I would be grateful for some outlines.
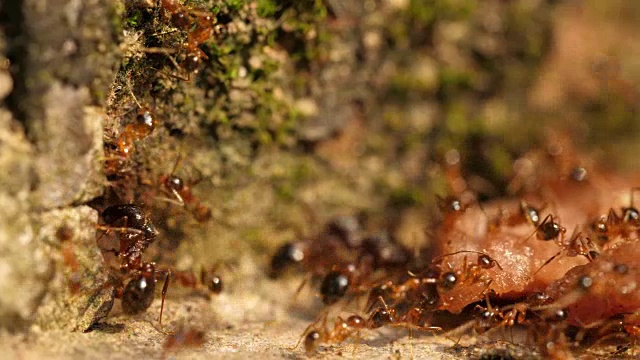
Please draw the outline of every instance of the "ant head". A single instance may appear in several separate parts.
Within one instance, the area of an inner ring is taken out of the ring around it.
[[[438,206],[442,212],[449,213],[454,213],[463,212],[466,208],[466,207],[459,198],[452,196],[443,197],[437,196],[437,202]]]
[[[217,276],[212,276],[209,280],[207,285],[210,291],[215,294],[220,294],[223,290],[223,284],[222,280],[219,276],[215,275]]]
[[[441,287],[444,289],[450,290],[451,289],[457,284],[458,278],[455,272],[447,272],[443,274],[442,274],[440,278],[439,285]]]
[[[137,123],[145,126],[152,130],[154,129],[157,122],[155,118],[153,116],[149,109],[143,108],[142,108],[139,112],[136,118]]]
[[[182,64],[182,66],[185,70],[189,72],[196,73],[202,62],[202,57],[196,54],[190,53],[192,54],[188,54]]]
[[[549,221],[545,221],[541,224],[540,224],[538,228],[537,237],[541,240],[547,241],[555,239],[561,234],[566,232],[566,229],[554,221],[553,218],[548,218]]]
[[[275,278],[282,274],[289,266],[295,265],[300,263],[304,260],[305,256],[303,245],[300,243],[290,242],[281,246],[272,257],[270,268],[270,277]]]
[[[170,176],[165,179],[165,185],[171,189],[179,192],[183,190],[184,188],[184,182],[180,177],[173,175]]]
[[[623,212],[623,222],[626,223],[632,223],[636,224],[640,222],[640,213],[636,208],[632,207],[622,208]]]

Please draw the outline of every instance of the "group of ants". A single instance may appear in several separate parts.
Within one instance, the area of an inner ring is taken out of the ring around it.
[[[364,299],[363,315],[338,316],[331,327],[327,322],[328,308],[306,329],[296,347],[302,342],[307,353],[315,353],[321,344],[340,344],[350,337],[359,340],[362,331],[388,327],[399,327],[408,329],[411,338],[413,331],[440,333],[457,345],[462,335],[470,330],[479,335],[500,329],[519,327],[528,330],[527,339],[533,338],[541,355],[562,359],[571,358],[573,349],[583,345],[595,346],[609,342],[617,344],[616,352],[608,356],[623,355],[635,346],[635,340],[640,334],[639,313],[620,313],[593,326],[581,327],[568,321],[570,303],[556,306],[553,299],[543,292],[532,292],[527,297],[509,301],[496,298],[503,306],[492,305],[492,299],[495,295],[490,288],[492,279],[486,270],[504,271],[503,267],[490,255],[482,251],[462,250],[437,256],[429,256],[429,250],[412,251],[394,240],[384,232],[364,235],[356,217],[339,217],[328,223],[322,233],[311,239],[287,243],[280,247],[271,259],[270,277],[281,277],[289,269],[297,267],[304,269],[312,280],[319,284],[319,294],[323,304],[329,307],[340,302],[347,303]],[[530,224],[532,232],[527,241],[554,241],[558,244],[571,244],[547,260],[536,272],[564,253],[570,256],[581,256],[591,263],[601,255],[585,234],[573,233],[571,242],[564,241],[566,229],[550,214],[542,218],[542,208],[520,201],[519,221]],[[640,211],[632,205],[623,208],[620,215],[613,209],[590,224],[590,234],[601,238],[621,233],[630,234],[640,229]],[[461,314],[450,313],[441,298],[456,287],[468,287],[482,283],[484,301],[476,302],[474,294],[468,294],[468,299],[462,299],[467,306]],[[439,208],[443,215],[440,225],[464,212],[467,208],[457,196],[438,197]],[[595,281],[585,274],[577,279],[574,288],[586,293]],[[611,269],[612,276],[630,271],[626,264],[620,262]],[[454,266],[446,259],[463,254],[464,260]]]
[[[326,308],[304,331],[296,347],[302,342],[307,353],[316,353],[321,345],[338,344],[352,338],[358,342],[363,331],[386,327],[398,327],[410,330],[441,334],[458,344],[454,336],[473,331],[477,334],[486,334],[507,328],[524,328],[541,354],[559,358],[569,358],[578,345],[595,345],[618,341],[616,356],[635,349],[635,341],[640,335],[640,316],[638,312],[616,314],[595,326],[585,327],[569,320],[569,308],[554,306],[551,298],[543,292],[533,292],[515,300],[503,300],[492,292],[490,271],[503,271],[503,265],[485,251],[463,250],[437,255],[428,246],[417,250],[406,247],[385,231],[365,232],[362,219],[356,216],[339,216],[328,222],[318,234],[307,239],[283,244],[272,256],[268,273],[273,280],[296,270],[307,274],[296,294],[308,283],[319,287],[319,297]],[[125,314],[133,315],[145,312],[155,299],[156,282],[163,281],[159,319],[161,325],[167,291],[172,279],[182,286],[213,294],[223,292],[223,280],[216,272],[217,266],[199,273],[162,268],[143,260],[146,251],[156,240],[159,233],[144,205],[137,205],[135,200],[128,199],[95,206],[100,210],[99,238],[108,237],[118,244],[113,248],[100,248],[105,255],[110,254],[117,262],[111,266],[110,282]],[[566,241],[566,230],[555,215],[524,201],[520,202],[519,213],[508,220],[530,225],[531,235],[525,241],[541,241],[558,244],[558,253],[543,263],[542,268],[564,253],[583,257],[589,262],[596,262],[601,252],[591,239],[605,240],[615,236],[634,237],[640,229],[640,212],[633,204],[634,187],[631,191],[631,204],[618,212],[612,209]],[[139,110],[135,119],[118,132],[107,136],[105,143],[105,172],[114,192],[132,187],[132,163],[136,144],[152,134],[159,121],[149,108],[141,105],[136,100]],[[169,24],[186,34],[186,41],[182,48],[180,67],[193,74],[207,55],[198,47],[213,35],[214,17],[207,12],[189,9],[175,0],[160,0],[158,4]],[[159,191],[167,204],[184,209],[200,224],[211,220],[211,210],[192,193],[192,186],[176,174],[177,160],[171,173],[149,183]],[[436,226],[448,227],[470,207],[482,205],[465,203],[459,196],[445,196],[437,200],[442,217]],[[459,314],[449,313],[442,300],[450,290],[481,285],[481,294],[473,294],[462,300],[467,307]],[[191,329],[171,333],[165,345],[167,349],[203,345],[204,332]],[[337,316],[331,325],[329,318],[330,309],[355,303],[360,310],[345,316]],[[574,287],[588,291],[594,281],[588,276],[581,276]],[[628,272],[630,264],[617,264],[612,271],[622,273]],[[463,261],[452,266],[448,259],[463,255]],[[131,197],[120,194],[112,199],[125,199]]]

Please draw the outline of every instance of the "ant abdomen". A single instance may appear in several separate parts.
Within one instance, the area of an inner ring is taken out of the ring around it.
[[[153,278],[150,278],[144,275],[138,275],[129,281],[125,287],[121,299],[123,311],[127,314],[138,314],[143,312],[148,309],[154,299],[155,283]]]
[[[338,271],[332,271],[327,274],[323,281],[321,285],[321,295],[323,303],[327,305],[330,305],[335,303],[343,297],[346,293],[348,289],[350,282],[349,277],[345,275]]]

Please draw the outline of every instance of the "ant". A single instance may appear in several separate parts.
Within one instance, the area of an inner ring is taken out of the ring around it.
[[[176,352],[182,349],[190,347],[194,348],[203,346],[206,341],[205,332],[200,330],[192,329],[185,329],[181,327],[177,331],[172,333],[168,335],[165,341],[163,346],[164,350],[164,355],[170,352]]]
[[[191,186],[187,185],[183,179],[174,174],[181,158],[178,158],[175,163],[170,175],[165,175],[161,176],[159,181],[163,190],[171,195],[176,199],[175,202],[180,206],[189,209],[197,222],[202,223],[209,221],[212,215],[210,208],[200,202],[193,194]]]
[[[202,268],[198,277],[194,272],[188,271],[172,271],[171,276],[175,278],[181,285],[181,286],[194,289],[198,289],[200,286],[204,286],[208,290],[207,295],[211,294],[218,295],[224,290],[224,283],[222,277],[217,274],[218,262],[209,272]]]
[[[578,231],[578,227],[576,226],[568,241],[562,239],[557,243],[562,249],[542,264],[533,274],[534,276],[541,270],[564,252],[567,256],[572,257],[580,255],[585,257],[590,262],[599,256],[600,252],[595,248],[595,244],[587,237],[584,236],[581,231]]]
[[[303,338],[306,353],[311,353],[315,352],[321,343],[341,343],[351,336],[358,333],[367,327],[366,321],[360,315],[351,315],[345,320],[340,317],[338,319],[334,324],[333,329],[331,329],[326,325],[327,320],[326,313],[321,326],[322,327],[313,329],[319,320],[309,326],[303,333],[303,335],[293,349],[297,348]]]
[[[113,231],[119,232],[119,250],[112,250],[121,261],[120,271],[131,278],[126,285],[120,284],[116,287],[116,297],[121,299],[123,311],[128,314],[137,314],[143,312],[150,306],[154,296],[156,275],[159,271],[155,269],[155,264],[142,262],[142,254],[155,240],[158,232],[150,219],[139,206],[132,204],[123,204],[108,206],[101,214],[105,225],[97,227],[107,233]],[[166,272],[162,293],[162,302],[159,321],[161,323],[165,299],[169,283],[170,272]]]
[[[440,268],[434,275],[437,274],[435,281],[439,296],[439,309],[451,312],[460,312],[462,308],[470,303],[477,301],[482,294],[488,289],[492,282],[491,276],[485,272],[496,267],[500,270],[503,270],[502,266],[493,258],[484,252],[468,250],[462,250],[447,254],[433,259],[433,263]],[[470,253],[479,255],[475,263],[466,261],[468,256],[464,255],[462,267],[453,271],[451,264],[447,264],[450,269],[445,271],[438,262],[449,256]]]
[[[446,290],[451,289],[460,283],[464,283],[468,281],[477,282],[482,276],[481,271],[491,269],[497,266],[501,270],[503,270],[501,265],[497,261],[487,254],[483,252],[470,250],[462,250],[440,256],[433,259],[432,262],[435,263],[447,257],[463,253],[470,253],[477,254],[478,256],[475,264],[466,262],[466,255],[464,258],[462,270],[444,272],[440,274],[439,282],[438,283],[439,287]]]
[[[203,43],[213,36],[215,19],[212,14],[204,11],[193,11],[180,4],[178,0],[160,0],[159,5],[169,16],[172,25],[178,29],[187,32],[187,41],[182,45],[185,52],[184,58],[180,66],[189,73],[197,73],[203,59],[208,59],[208,56],[198,47]],[[184,79],[188,82],[189,78]]]
[[[120,247],[117,253],[122,261],[121,267],[123,270],[130,269],[137,270],[142,267],[141,260],[142,253],[149,245],[155,241],[158,232],[150,219],[139,206],[132,204],[122,204],[120,205],[112,205],[103,210],[102,214],[102,218],[106,226],[99,226],[98,228],[106,232],[115,231],[120,232]]]
[[[108,155],[105,160],[105,173],[109,176],[116,176],[123,172],[126,161],[132,156],[136,141],[142,140],[151,134],[157,126],[158,121],[151,111],[146,107],[140,105],[140,109],[137,114],[133,123],[127,124],[124,129],[115,140],[115,143],[106,142]]]
[[[441,327],[425,325],[430,322],[430,318],[424,316],[431,313],[426,310],[422,303],[418,303],[418,305],[411,305],[405,301],[400,302],[391,307],[388,306],[381,296],[378,300],[383,304],[371,312],[365,324],[368,329],[376,329],[387,325],[397,327],[403,327],[408,329],[411,340],[414,330],[430,332],[441,331]]]
[[[134,142],[142,139],[151,134],[157,125],[157,120],[147,107],[141,107],[137,114],[134,122],[126,125],[125,128],[118,138],[118,150],[121,155],[126,158],[131,155],[134,147]]]
[[[624,238],[629,237],[632,233],[640,228],[640,211],[634,207],[634,196],[636,192],[640,191],[640,187],[633,187],[630,191],[630,206],[621,208],[621,215],[618,215],[613,208],[610,208],[608,213],[606,216],[602,216],[597,220],[592,223],[591,228],[597,239],[602,243],[608,243],[611,239],[619,236]]]

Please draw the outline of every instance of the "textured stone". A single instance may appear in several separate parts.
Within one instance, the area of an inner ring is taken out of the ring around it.
[[[41,329],[64,329],[84,331],[94,323],[107,315],[113,304],[113,286],[108,283],[109,275],[105,267],[102,255],[96,244],[96,226],[98,215],[94,209],[86,206],[44,212],[37,218],[38,229],[37,238],[44,244],[48,256],[54,264],[54,275],[48,287],[49,290],[36,314],[35,325]]]

